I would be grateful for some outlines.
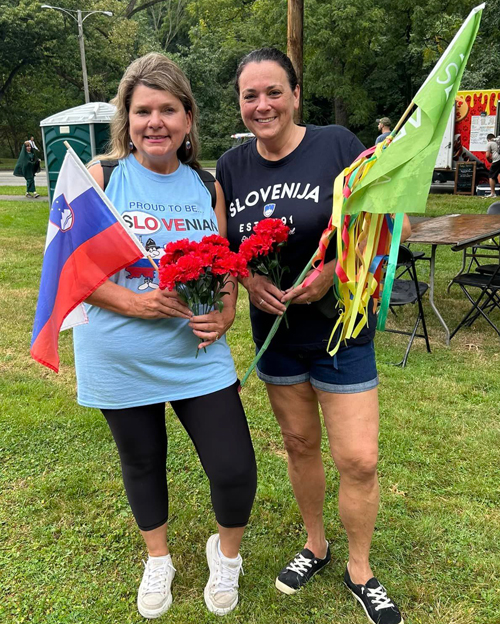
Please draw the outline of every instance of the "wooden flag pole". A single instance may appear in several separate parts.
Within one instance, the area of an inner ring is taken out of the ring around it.
[[[404,113],[399,120],[396,126],[392,132],[391,133],[392,136],[396,136],[395,135],[399,130],[403,124],[406,120],[414,106],[415,105],[413,99],[410,104]]]

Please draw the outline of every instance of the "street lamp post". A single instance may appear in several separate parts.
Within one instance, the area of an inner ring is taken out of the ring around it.
[[[67,9],[44,4],[40,8],[54,9],[66,13],[78,23],[78,35],[81,59],[83,80],[85,99],[85,104],[90,101],[89,95],[88,80],[85,56],[85,51],[83,29],[83,22],[91,15],[97,13],[101,13],[111,17],[113,13],[109,11],[84,11]]]

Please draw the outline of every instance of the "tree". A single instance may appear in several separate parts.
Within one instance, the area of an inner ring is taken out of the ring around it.
[[[380,33],[379,24],[385,13],[373,0],[330,0],[326,2],[319,0],[313,0],[307,4],[305,27],[307,34],[305,38],[305,98],[322,98],[330,102],[335,122],[348,127],[357,126],[367,123],[373,114],[375,107],[374,96],[366,89],[366,79],[376,64],[376,53],[380,45]]]
[[[43,64],[47,48],[56,35],[56,30],[53,24],[41,14],[38,3],[34,0],[23,0],[16,2],[11,1],[0,5],[0,40],[2,44],[0,48],[0,103],[13,85],[14,80],[28,68]]]
[[[500,0],[490,0],[484,9],[481,24],[476,43],[472,51],[468,68],[464,74],[462,82],[462,89],[469,89],[482,88],[487,89],[496,89],[500,88],[500,80],[498,69],[500,62],[500,42],[499,38],[500,26]]]

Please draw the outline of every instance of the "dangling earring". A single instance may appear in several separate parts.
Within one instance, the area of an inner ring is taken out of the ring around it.
[[[191,145],[192,145],[189,139],[189,135],[187,135],[187,138],[185,144],[186,150],[187,150],[191,149]]]

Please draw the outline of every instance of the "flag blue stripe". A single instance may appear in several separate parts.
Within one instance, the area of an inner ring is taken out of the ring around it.
[[[90,188],[71,202],[74,218],[72,228],[65,232],[59,231],[48,246],[44,256],[39,295],[33,331],[32,344],[51,316],[59,286],[59,277],[64,266],[68,259],[79,246],[117,222],[116,219],[94,189]],[[54,223],[60,223],[60,214],[59,209],[68,207],[63,196],[62,194],[54,200],[49,218]]]

